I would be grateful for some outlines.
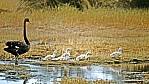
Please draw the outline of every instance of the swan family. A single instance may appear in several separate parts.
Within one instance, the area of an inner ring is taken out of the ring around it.
[[[70,48],[67,48],[65,52],[66,53],[64,53],[60,56],[56,58],[55,57],[56,55],[55,50],[52,55],[48,55],[41,59],[44,60],[61,60],[66,61],[67,60],[72,60],[72,59],[70,59]],[[86,60],[87,59],[92,55],[91,52],[87,52],[86,54],[82,54],[78,56],[74,59],[73,60],[80,61],[81,60]],[[54,53],[55,53],[55,54],[54,55]]]
[[[65,52],[66,53],[64,53],[60,56],[56,58],[55,59],[57,52],[58,51],[54,51],[52,55],[48,55],[41,59],[46,60],[61,60],[65,61],[70,60],[70,52],[70,48],[67,48]],[[83,54],[80,55],[75,57],[75,59],[73,59],[73,60],[77,61],[86,60],[92,56],[92,53],[88,51],[87,53]],[[122,54],[122,48],[118,48],[118,51],[112,52],[110,55],[110,57],[115,58],[120,57]],[[72,62],[72,58],[71,60]]]
[[[25,44],[24,42],[16,41],[10,41],[6,42],[6,44],[7,48],[4,48],[4,52],[5,51],[12,54],[13,55],[15,55],[15,65],[18,65],[18,59],[19,55],[23,54],[29,51],[30,47],[30,43],[27,37],[26,32],[26,23],[30,23],[29,19],[27,18],[25,18],[24,21],[24,25],[23,32]],[[70,48],[67,48],[65,52],[65,54],[64,52],[61,56],[56,58],[57,52],[56,50],[54,51],[52,55],[48,55],[41,59],[44,60],[69,60],[70,58]],[[76,57],[75,59],[76,61],[85,60],[87,59],[92,55],[91,52],[87,52],[86,54],[82,54]],[[122,48],[119,48],[118,51],[114,52],[110,54],[110,57],[114,58],[116,57],[120,57],[122,54]]]

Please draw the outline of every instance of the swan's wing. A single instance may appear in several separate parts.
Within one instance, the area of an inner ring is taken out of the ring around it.
[[[9,41],[6,43],[6,47],[7,46],[10,48],[18,48],[26,46],[26,44],[22,42],[16,41]]]

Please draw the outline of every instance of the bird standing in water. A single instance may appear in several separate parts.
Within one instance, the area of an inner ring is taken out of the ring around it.
[[[4,48],[5,51],[14,55],[15,55],[15,65],[18,65],[18,59],[19,55],[23,54],[29,51],[30,47],[30,44],[28,38],[27,40],[26,31],[26,23],[30,21],[29,20],[27,17],[25,20],[24,18],[24,28],[23,35],[24,33],[24,38],[25,44],[24,42],[14,41],[10,41],[6,42],[6,44],[7,48]]]

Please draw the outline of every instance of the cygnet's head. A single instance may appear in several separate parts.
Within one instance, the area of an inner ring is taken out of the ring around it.
[[[69,52],[70,50],[70,48],[68,48],[67,47],[66,52]]]
[[[92,55],[92,53],[91,52],[87,52],[86,55]]]
[[[119,47],[118,52],[122,52],[122,48],[120,48]]]

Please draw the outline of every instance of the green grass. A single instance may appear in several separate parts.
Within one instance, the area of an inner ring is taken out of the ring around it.
[[[148,59],[149,51],[148,53],[149,47],[149,43],[148,45],[149,39],[149,16],[148,18],[149,10],[137,9],[130,10],[118,9],[103,9],[101,8],[97,9],[91,8],[82,12],[72,7],[67,6],[61,7],[57,10],[34,10],[31,12],[18,12],[14,11],[17,7],[18,1],[7,0],[7,4],[4,0],[1,0],[1,6],[0,4],[1,9],[10,10],[10,12],[4,12],[0,13],[0,40],[0,58],[3,59],[13,57],[13,56],[2,50],[5,46],[5,42],[12,40],[18,40],[23,41],[22,35],[23,19],[27,17],[30,18],[31,24],[28,24],[27,33],[30,41],[35,41],[33,40],[39,41],[40,45],[31,45],[31,50],[25,54],[19,57],[26,57],[36,55],[41,57],[52,53],[56,49],[58,49],[59,55],[63,53],[67,47],[71,48],[71,57],[75,57],[79,55],[88,51],[92,51],[93,57],[98,58],[94,61],[98,61],[98,59],[105,59],[109,58],[109,54],[114,51],[116,51],[118,47],[123,47],[123,57],[131,59],[135,58],[142,59]],[[13,3],[10,6],[9,3]],[[90,60],[93,61],[95,60]]]

